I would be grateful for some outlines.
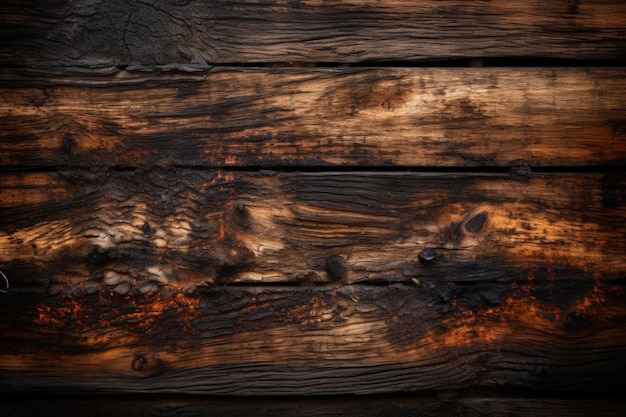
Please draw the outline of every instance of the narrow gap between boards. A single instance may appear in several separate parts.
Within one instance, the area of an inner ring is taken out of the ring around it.
[[[0,74],[17,74],[39,76],[108,76],[126,72],[165,74],[183,73],[188,74],[201,74],[222,68],[266,68],[270,69],[313,68],[339,69],[346,68],[463,68],[471,67],[500,68],[577,68],[626,67],[626,59],[621,58],[609,59],[580,59],[534,56],[505,56],[477,57],[451,57],[436,59],[412,60],[389,60],[352,62],[336,61],[287,61],[227,62],[196,64],[175,63],[162,65],[147,65],[121,64],[98,67],[30,67],[8,66],[0,67]]]

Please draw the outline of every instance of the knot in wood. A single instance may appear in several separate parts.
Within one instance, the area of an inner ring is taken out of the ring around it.
[[[151,226],[150,226],[148,222],[144,222],[144,223],[142,227],[142,233],[143,231],[144,235],[149,236],[151,235],[153,230]]]
[[[430,262],[434,261],[436,257],[436,253],[434,248],[429,247],[425,247],[418,255],[418,259],[422,262]]]
[[[63,153],[68,155],[73,153],[72,152],[72,148],[76,145],[76,142],[74,138],[74,134],[69,133],[65,133],[62,140],[61,149]]]
[[[140,371],[144,369],[145,365],[147,364],[147,360],[145,356],[141,354],[135,354],[135,356],[132,362],[132,369],[136,371]]]
[[[339,281],[347,277],[348,271],[344,258],[338,255],[333,255],[325,258],[325,265],[329,278],[333,281]]]
[[[469,233],[478,233],[483,227],[487,218],[487,212],[481,212],[474,215],[467,219],[463,224],[464,230]]]

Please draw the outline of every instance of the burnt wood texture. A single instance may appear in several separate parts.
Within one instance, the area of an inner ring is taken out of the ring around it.
[[[626,223],[625,200],[626,177],[614,174],[543,174],[523,181],[508,174],[486,174],[337,172],[297,173],[208,171],[158,168],[145,171],[100,171],[72,169],[55,173],[5,175],[0,195],[3,271],[12,277],[12,282],[46,288],[51,283],[71,286],[85,284],[145,291],[165,285],[180,289],[192,285],[242,283],[335,283],[398,282],[411,283],[412,279],[441,282],[512,281],[534,274],[537,279],[557,281],[611,281],[623,279]],[[423,257],[426,249],[432,252],[432,257]]]
[[[483,416],[622,416],[626,386],[626,29],[626,3],[619,1],[249,1],[11,1],[0,3],[0,389],[0,415],[76,415]]]
[[[33,292],[13,295],[2,307],[2,335],[11,350],[3,352],[3,392],[149,394],[156,392],[244,396],[373,394],[482,387],[516,387],[555,392],[620,393],[626,367],[623,324],[626,312],[622,286],[591,282],[524,282],[462,286],[440,282],[427,282],[421,285],[313,287],[303,288],[205,287],[179,292],[169,287],[147,292],[102,289],[89,283],[74,286],[71,291]]]
[[[256,0],[201,2],[156,0],[133,2],[120,1],[88,2],[84,0],[8,0],[1,5],[0,35],[3,41],[0,51],[0,61],[6,66],[25,67],[44,71],[73,67],[77,69],[96,68],[105,71],[120,66],[174,68],[192,70],[216,64],[235,63],[297,62],[314,63],[332,62],[357,63],[369,61],[405,61],[459,57],[549,57],[579,59],[623,59],[626,54],[625,39],[626,8],[622,1],[581,0],[471,1],[401,0],[381,1],[341,0],[331,1],[309,0],[293,2]]]
[[[86,166],[189,165],[258,167],[263,166],[383,166],[438,167],[517,166],[521,160],[532,166],[623,166],[626,161],[626,72],[623,68],[585,69],[441,68],[257,69],[220,68],[198,75],[130,75],[126,73],[93,79],[72,78],[9,78],[0,84],[0,116],[8,124],[0,135],[0,163],[5,166]]]

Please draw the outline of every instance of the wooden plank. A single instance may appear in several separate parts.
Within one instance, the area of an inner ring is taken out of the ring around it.
[[[47,291],[59,291],[59,286],[91,285],[126,292],[132,290],[149,291],[164,287],[182,289],[208,283],[260,282],[322,283],[399,282],[478,281],[541,281],[564,280],[601,281],[623,279],[626,268],[626,176],[615,174],[540,174],[524,180],[504,174],[470,174],[387,172],[315,172],[305,173],[243,172],[157,168],[145,171],[69,170],[58,173],[3,174],[0,189],[0,268],[15,285],[33,285]]]
[[[33,0],[3,1],[0,11],[1,44],[0,59],[1,66],[23,66],[46,69],[56,67],[65,70],[69,67],[98,68],[116,66],[165,66],[181,68],[205,68],[210,64],[262,62],[353,62],[389,60],[414,60],[455,57],[527,56],[584,59],[622,59],[626,54],[626,6],[619,0],[587,0],[583,1],[533,0],[524,2],[463,0],[441,2],[434,0],[404,0],[384,1],[340,0],[334,1],[308,0],[296,2],[276,1],[165,2],[159,1],[90,3],[83,0],[58,0],[52,6]]]
[[[409,416],[435,417],[452,416],[477,417],[489,416],[500,417],[533,417],[548,416],[571,417],[622,417],[626,402],[621,399],[581,399],[510,397],[447,398],[443,396],[436,398],[397,396],[385,396],[347,397],[316,399],[301,398],[295,399],[287,398],[239,399],[171,398],[140,398],[98,397],[86,399],[71,399],[62,397],[54,399],[4,399],[3,408],[9,416],[16,417],[44,416],[48,417],[74,415],[101,417],[101,416],[132,417],[136,416],[191,417],[197,416],[228,417],[267,415],[279,417],[319,417],[323,416],[368,417],[386,417]]]
[[[0,353],[0,386],[4,392],[53,393],[198,394],[250,396],[263,395],[321,395],[366,394],[509,386],[552,392],[621,393],[626,382],[626,299],[623,285],[588,282],[564,282],[457,285],[440,281],[431,286],[402,285],[382,286],[345,285],[336,288],[320,287],[203,287],[187,293],[165,290],[143,294],[135,290],[125,293],[77,285],[71,291],[52,295],[21,288],[4,295],[0,310],[0,334],[4,348]]]
[[[613,166],[623,168],[626,160],[626,71],[622,68],[588,69],[399,68],[369,69],[221,69],[194,76],[147,76],[138,74],[94,79],[59,78],[26,80],[7,77],[0,85],[0,165],[9,166],[179,165],[226,166],[416,166],[425,167],[516,166],[522,161],[533,166]]]

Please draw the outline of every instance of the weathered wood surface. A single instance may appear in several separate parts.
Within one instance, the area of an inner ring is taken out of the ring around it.
[[[626,5],[620,0],[563,1],[559,0],[497,1],[456,1],[416,0],[373,1],[338,0],[333,2],[314,0],[293,2],[265,1],[176,2],[153,0],[139,2],[66,0],[40,2],[33,0],[3,1],[0,10],[0,65],[67,70],[69,66],[87,69],[121,66],[165,66],[186,69],[205,68],[211,64],[269,62],[346,62],[412,60],[455,57],[526,56],[599,59],[623,59],[626,54]]]
[[[337,288],[319,287],[204,287],[185,293],[165,289],[144,294],[134,289],[125,293],[77,284],[71,291],[49,295],[23,288],[4,295],[0,311],[0,328],[5,348],[0,353],[1,386],[3,391],[62,393],[88,392],[109,393],[162,393],[233,395],[303,395],[366,394],[480,387],[513,386],[555,392],[620,393],[626,381],[626,299],[623,286],[590,281],[585,283],[575,282],[484,284],[465,286],[442,282],[427,286],[403,285],[381,286],[346,285]]]
[[[0,2],[0,372],[0,415],[299,415],[622,416],[626,378],[626,179],[626,152],[626,73],[622,65],[626,54],[626,3],[617,0],[563,1],[307,0],[295,2],[245,0],[237,2],[13,0]],[[426,68],[434,62],[519,63],[526,56],[544,64],[596,65],[588,68]],[[278,170],[311,168],[309,173],[260,171],[273,167]]]
[[[49,417],[75,415],[86,417],[135,417],[139,416],[180,417],[230,417],[253,416],[296,417],[323,417],[334,416],[357,417],[388,417],[409,416],[432,417],[454,416],[473,417],[623,417],[626,401],[618,399],[607,399],[585,400],[577,399],[518,397],[460,397],[451,396],[423,397],[393,396],[386,395],[369,397],[329,397],[322,400],[302,398],[242,399],[168,398],[140,397],[134,396],[130,399],[93,397],[87,399],[65,398],[45,399],[5,398],[2,406],[7,416],[18,417],[45,416]]]
[[[218,166],[401,166],[434,167],[502,166],[518,165],[520,159],[533,166],[624,166],[626,159],[626,73],[623,68],[569,69],[420,68],[284,69],[251,69],[223,68],[198,75],[147,76],[136,73],[102,78],[63,78],[25,79],[6,76],[0,84],[0,166],[116,165],[127,166],[162,164]]]
[[[317,172],[306,173],[242,172],[183,169],[161,169],[122,171],[73,169],[56,173],[3,174],[0,189],[0,267],[15,284],[30,284],[56,291],[55,285],[103,285],[124,293],[135,287],[146,292],[166,285],[179,289],[207,283],[274,282],[326,283],[439,281],[584,280],[623,280],[626,267],[626,176],[615,174],[541,174],[522,179],[505,174],[466,174],[391,172]],[[422,252],[433,248],[434,256]]]

